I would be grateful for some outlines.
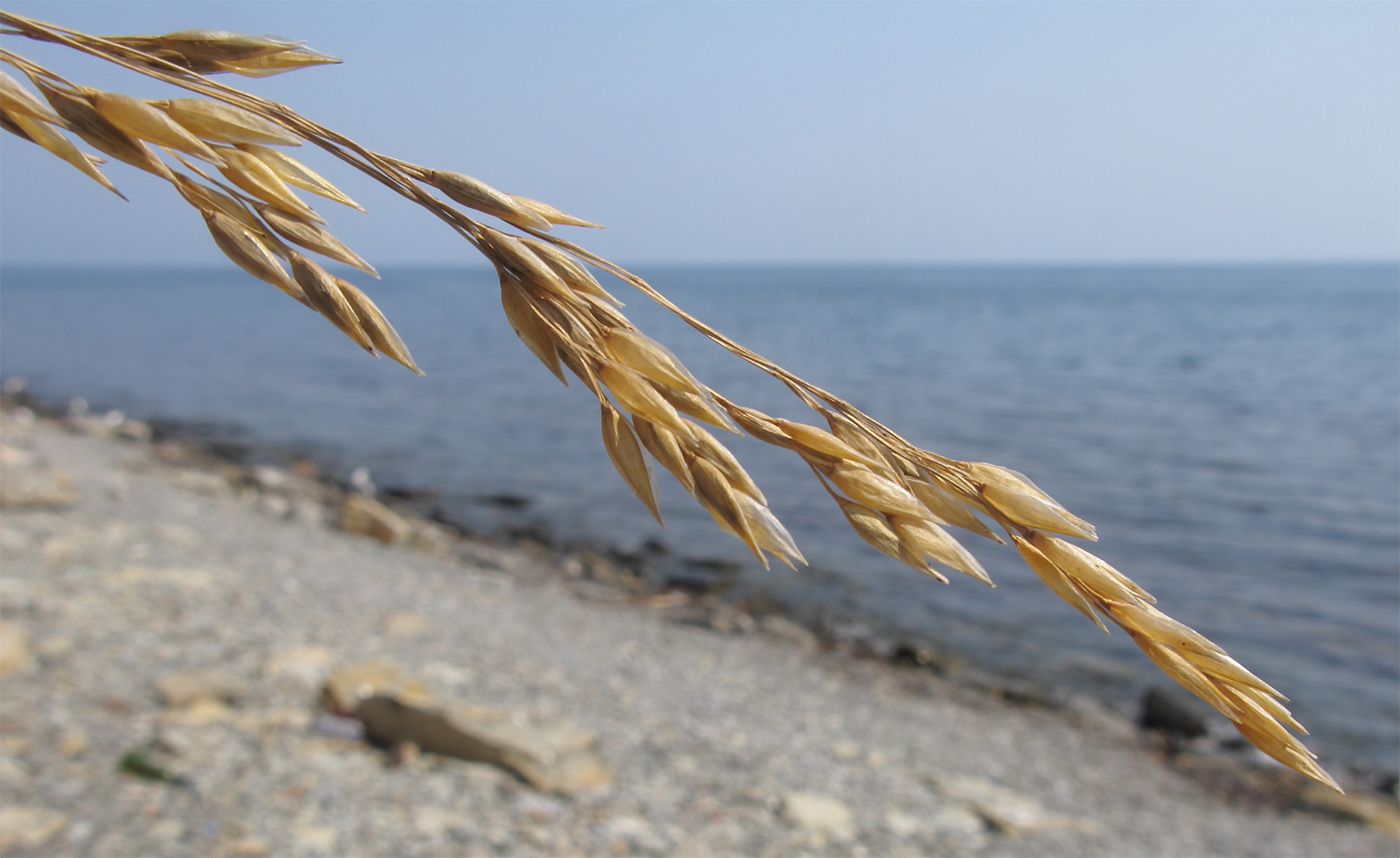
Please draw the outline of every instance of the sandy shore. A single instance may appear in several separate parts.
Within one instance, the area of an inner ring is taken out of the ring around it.
[[[1400,841],[1379,829],[1305,810],[1311,793],[1279,772],[1216,771],[1208,760],[1170,767],[1134,727],[1102,713],[1015,705],[932,675],[828,652],[780,622],[739,635],[677,620],[683,600],[636,597],[558,573],[547,556],[469,544],[389,545],[329,528],[334,514],[294,491],[249,488],[138,441],[92,437],[9,413],[0,436],[6,505],[0,526],[0,848],[14,855],[730,855],[1398,855]],[[514,721],[564,724],[590,735],[609,783],[569,795],[548,793],[493,765],[365,744],[354,720],[329,716],[316,705],[326,675],[372,659],[400,666],[438,698],[496,710]],[[200,674],[216,688],[181,700],[176,677]]]

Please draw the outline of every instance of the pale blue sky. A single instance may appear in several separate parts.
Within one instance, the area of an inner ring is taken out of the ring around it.
[[[196,27],[277,33],[344,58],[346,63],[263,80],[226,81],[281,101],[379,151],[472,175],[609,225],[605,233],[578,233],[589,247],[624,262],[1058,262],[1396,259],[1400,254],[1400,3],[317,3],[8,2],[7,10],[98,33],[149,33]],[[0,258],[5,262],[223,264],[198,217],[155,179],[116,163],[107,172],[132,200],[129,205],[30,144],[0,134]],[[319,205],[336,233],[378,266],[474,262],[470,248],[430,217],[317,152],[305,159],[369,208],[370,215]],[[80,82],[156,98],[167,91],[143,78],[7,36],[3,43]]]

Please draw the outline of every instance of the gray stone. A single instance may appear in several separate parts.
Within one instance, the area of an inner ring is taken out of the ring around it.
[[[62,830],[68,821],[67,815],[57,810],[38,806],[21,805],[0,806],[0,854],[15,849],[35,849],[47,843]]]
[[[369,536],[388,544],[398,544],[406,542],[411,536],[413,528],[404,518],[378,502],[358,493],[348,494],[342,506],[339,524],[341,530]]]
[[[782,798],[781,816],[788,824],[806,831],[844,839],[854,836],[854,818],[850,809],[841,801],[827,796],[804,792],[789,792]]]
[[[223,703],[236,703],[244,694],[246,689],[242,681],[222,671],[182,672],[162,677],[156,684],[166,706],[173,708],[186,708],[202,701],[213,701]]]
[[[0,509],[66,509],[78,503],[82,497],[73,483],[72,475],[61,469],[6,468],[0,480]]]

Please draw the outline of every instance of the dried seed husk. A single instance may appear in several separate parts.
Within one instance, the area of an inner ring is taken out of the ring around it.
[[[259,214],[274,231],[288,241],[359,269],[377,278],[380,276],[375,269],[321,226],[298,217],[273,206],[262,206],[258,208]]]
[[[233,144],[243,143],[298,146],[302,145],[301,138],[278,124],[243,109],[212,100],[191,98],[153,102],[154,106],[163,109],[171,118],[196,136],[209,141]]]
[[[153,42],[166,50],[173,51],[193,60],[208,62],[223,62],[245,60],[273,53],[278,53],[297,49],[303,42],[267,35],[252,35],[234,32],[202,29],[191,29],[150,37],[123,37],[127,39],[143,39]]]
[[[221,150],[227,165],[220,170],[228,180],[243,190],[264,201],[284,209],[305,219],[320,223],[324,222],[309,206],[297,197],[275,172],[256,156],[237,149],[226,148]]]
[[[861,465],[842,462],[831,464],[823,462],[811,462],[835,485],[850,498],[881,512],[905,515],[917,518],[927,517],[927,511],[909,491],[894,481],[879,475]]]
[[[1251,725],[1260,732],[1267,735],[1282,748],[1287,748],[1287,755],[1310,761],[1316,759],[1316,755],[1305,747],[1280,724],[1275,720],[1271,713],[1260,704],[1257,696],[1248,694],[1237,688],[1224,685],[1221,689],[1222,694],[1238,707],[1243,716],[1242,721]]]
[[[602,410],[602,436],[609,455],[624,480],[660,525],[662,522],[655,497],[650,470],[637,437],[630,423],[604,398],[601,402]]]
[[[1223,649],[1193,629],[1175,620],[1153,607],[1135,600],[1130,603],[1106,601],[1111,614],[1119,624],[1148,636],[1152,639],[1184,652],[1195,661],[1197,656],[1229,656]],[[1277,694],[1265,685],[1264,690]]]
[[[534,238],[522,236],[518,239],[529,247],[570,286],[577,290],[603,299],[617,306],[624,306],[621,302],[605,290],[583,264],[571,256],[548,243]]]
[[[750,495],[737,492],[735,496],[757,545],[782,560],[790,568],[794,568],[793,559],[806,565],[806,561],[790,534],[768,507]]]
[[[98,113],[87,99],[80,94],[66,92],[36,80],[36,85],[70,130],[103,153],[173,182],[173,172],[145,144],[129,136]]]
[[[717,467],[705,459],[695,458],[689,462],[696,486],[695,496],[719,524],[741,540],[766,566],[767,562],[749,527],[748,522],[729,482]]]
[[[701,389],[697,381],[672,353],[662,345],[633,329],[615,328],[607,332],[602,344],[613,359],[659,384],[694,394],[699,394]]]
[[[254,276],[277,287],[290,296],[307,305],[312,306],[301,288],[287,273],[273,253],[257,234],[229,216],[217,211],[201,211],[207,226],[217,246],[238,266]]]
[[[1102,598],[1128,603],[1140,600],[1149,603],[1155,603],[1155,599],[1140,587],[1117,570],[1094,555],[1064,540],[1036,531],[1031,534],[1030,542],[1046,556],[1051,562],[1079,585],[1092,591]]]
[[[563,365],[584,383],[593,394],[599,398],[603,398],[605,394],[593,370],[588,364],[584,357],[574,350],[569,348],[559,347],[558,356]]]
[[[192,155],[219,166],[224,166],[224,159],[205,143],[173,120],[164,112],[144,101],[124,94],[98,91],[89,96],[92,106],[100,115],[132,137]]]
[[[524,243],[512,236],[484,227],[481,236],[482,245],[494,254],[493,261],[509,269],[521,279],[535,285],[545,292],[569,302],[575,302],[579,300],[561,277],[557,274],[527,247]]]
[[[263,223],[241,202],[221,192],[193,181],[182,175],[176,174],[177,186],[190,202],[203,211],[218,211],[236,220],[261,238],[266,237]]]
[[[228,72],[251,78],[262,78],[319,65],[341,63],[342,59],[302,47],[297,49],[266,54],[248,59],[229,61],[221,61],[214,64],[217,71]]]
[[[881,457],[869,457],[861,453],[831,433],[817,427],[780,418],[769,418],[776,426],[802,450],[824,456],[837,461],[846,461],[858,463],[888,479],[894,476],[885,460]]]
[[[538,359],[562,382],[567,385],[567,380],[562,371],[554,337],[532,301],[515,277],[503,271],[500,277],[502,304],[507,320],[517,335]]]
[[[604,229],[602,225],[584,220],[567,214],[554,207],[542,202],[513,194],[507,194],[513,201],[540,216],[551,224],[577,226],[591,228]]]
[[[14,123],[9,114],[0,108],[0,128],[28,142],[34,143],[35,141],[24,130]]]
[[[357,287],[338,277],[333,277],[343,295],[353,307],[362,327],[378,351],[420,376],[425,374],[417,365],[403,340],[372,300]]]
[[[7,126],[7,129],[40,146],[78,169],[123,199],[127,199],[98,169],[89,156],[83,153],[68,139],[44,123],[26,114],[6,113],[3,118],[14,127]]]
[[[20,114],[55,125],[64,125],[63,121],[52,109],[48,107],[16,80],[4,71],[0,71],[0,109],[11,114]]]
[[[1310,753],[1295,740],[1289,737],[1289,741],[1281,741],[1271,733],[1248,721],[1235,721],[1235,726],[1245,738],[1266,754],[1284,765],[1297,771],[1315,781],[1339,792],[1343,792],[1338,784],[1311,757]]]
[[[979,486],[981,495],[985,502],[1012,522],[1030,528],[1084,538],[1093,541],[1097,539],[1093,526],[1071,514],[1022,475],[1008,469],[986,463],[971,462],[964,464],[970,476]]]
[[[689,493],[694,494],[695,490],[694,478],[690,471],[679,443],[674,433],[642,417],[633,416],[633,425],[639,439],[643,445],[652,455],[682,486]]]
[[[300,162],[277,150],[251,143],[240,143],[237,147],[255,156],[262,161],[287,184],[364,212],[364,208],[318,174]]]
[[[999,543],[1004,543],[1000,536],[989,529],[962,500],[929,478],[924,479],[906,479],[906,484],[915,495],[933,515],[945,523],[965,529]]]
[[[375,351],[373,344],[361,325],[357,314],[348,299],[342,294],[338,284],[327,271],[300,253],[290,250],[287,254],[295,280],[301,287],[312,307],[365,350],[371,353]]]
[[[1248,686],[1236,686],[1231,689],[1236,695],[1247,698],[1266,711],[1269,715],[1289,729],[1304,735],[1309,735],[1308,731],[1292,717],[1291,712],[1278,700],[1270,695]]]
[[[690,426],[691,438],[688,446],[695,454],[711,462],[726,476],[733,488],[754,498],[764,505],[767,503],[761,491],[730,451],[726,448],[712,435],[700,426]]]
[[[963,573],[992,587],[996,587],[979,561],[949,534],[936,524],[928,520],[899,515],[890,515],[889,520],[905,548],[916,556],[926,558],[941,565]]]
[[[644,377],[627,367],[604,360],[598,372],[599,380],[609,389],[619,405],[631,412],[651,420],[669,429],[684,441],[689,441],[692,435],[689,425],[683,420],[675,410]]]
[[[735,405],[731,405],[724,410],[735,421],[743,431],[763,442],[789,449],[795,449],[794,443],[781,429],[773,418],[756,409]]]
[[[901,540],[889,521],[883,514],[862,504],[837,496],[833,496],[849,524],[861,538],[877,550],[904,563]]]
[[[1155,665],[1177,683],[1234,721],[1238,721],[1241,715],[1237,707],[1223,696],[1219,687],[1182,655],[1169,647],[1156,642],[1149,637],[1128,630],[1134,642]]]
[[[422,170],[417,173],[421,180],[432,186],[457,203],[499,218],[513,225],[548,231],[552,226],[544,217],[517,202],[508,195],[470,176],[450,171]]]
[[[723,410],[715,402],[708,388],[700,384],[700,395],[666,386],[659,387],[658,392],[678,411],[701,421],[735,434],[740,434],[739,429]]]
[[[897,458],[881,445],[877,444],[869,435],[846,418],[830,412],[825,414],[833,435],[865,457],[865,461],[884,463],[893,467],[893,461]],[[903,472],[905,476],[913,476],[916,472],[911,464],[908,469]]]
[[[1086,594],[1037,548],[1017,534],[1012,534],[1014,544],[1024,561],[1053,592],[1082,613],[1108,635],[1109,630],[1098,615]]]

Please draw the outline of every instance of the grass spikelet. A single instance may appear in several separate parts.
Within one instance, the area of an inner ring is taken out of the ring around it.
[[[691,434],[691,449],[699,456],[710,462],[721,471],[735,490],[748,495],[765,505],[767,501],[759,488],[732,453],[711,434],[699,426],[689,426]]]
[[[861,464],[839,462],[834,464],[813,463],[832,483],[850,498],[881,512],[920,518],[926,517],[927,513],[916,497],[901,485],[890,479],[878,474]]]
[[[173,120],[165,113],[142,100],[118,93],[98,91],[90,95],[90,102],[98,114],[132,137],[190,154],[221,167],[225,164],[223,158],[206,144]]]
[[[1012,534],[1014,545],[1027,564],[1051,590],[1097,625],[1105,634],[1109,634],[1109,630],[1097,613],[1083,590],[1039,550],[1018,534]]]
[[[598,372],[599,379],[611,392],[621,406],[632,413],[640,415],[668,429],[685,441],[690,441],[693,437],[689,426],[676,411],[643,376],[628,367],[612,362],[603,362]]]
[[[294,278],[304,293],[311,306],[323,315],[339,329],[369,353],[374,353],[375,349],[367,334],[360,325],[358,316],[332,276],[321,267],[298,252],[288,251],[287,256]]]
[[[181,194],[194,206],[205,212],[220,212],[235,220],[261,238],[266,238],[263,224],[243,203],[217,190],[207,187],[184,176],[176,174],[176,185]]]
[[[690,468],[695,479],[696,497],[722,527],[737,537],[767,566],[767,562],[751,531],[748,521],[732,487],[720,469],[706,459],[697,457],[690,461]]]
[[[420,376],[425,374],[415,362],[403,340],[374,302],[357,287],[338,277],[333,277],[342,294],[353,308],[363,328],[376,350]]]
[[[548,243],[527,237],[518,239],[523,243],[573,289],[602,299],[613,305],[620,307],[622,303],[604,289],[594,276],[578,261]]]
[[[986,463],[967,463],[967,470],[978,484],[981,495],[988,505],[1016,524],[1031,528],[1080,537],[1092,541],[1097,539],[1094,527],[1071,514],[1022,475],[1008,469]]]
[[[270,205],[260,207],[257,212],[264,222],[281,237],[293,243],[332,259],[351,265],[377,278],[381,277],[375,268],[347,247],[322,226]]]
[[[614,360],[630,367],[647,378],[662,385],[699,395],[700,385],[669,350],[634,329],[615,328],[607,332],[603,345]]]
[[[551,223],[539,214],[485,183],[470,176],[452,171],[425,170],[419,172],[419,178],[437,189],[457,203],[499,218],[513,225],[541,230],[550,230]]]
[[[0,114],[11,125],[7,129],[40,146],[78,169],[123,199],[127,199],[97,167],[92,158],[83,153],[68,139],[45,123],[29,115],[16,113]]]
[[[656,500],[650,470],[637,437],[627,420],[605,399],[601,399],[602,419],[602,435],[606,449],[614,465],[632,491],[660,524],[662,520]]]
[[[603,229],[602,225],[584,220],[567,214],[554,207],[542,202],[513,194],[506,194],[509,198],[519,205],[533,212],[546,220],[549,224],[568,225],[590,228]]]
[[[998,543],[1004,544],[1004,540],[984,524],[972,510],[954,495],[930,479],[906,479],[906,483],[912,492],[931,513],[944,523],[964,529],[985,537]]]
[[[889,519],[906,550],[916,557],[924,558],[948,568],[961,572],[992,587],[996,586],[986,571],[971,553],[937,524],[925,518],[917,518],[900,515],[890,515]]]
[[[262,200],[308,220],[323,223],[320,217],[305,203],[297,197],[275,172],[256,156],[237,149],[225,148],[220,151],[227,165],[220,170],[232,184]]]
[[[87,99],[77,93],[64,91],[39,81],[34,81],[55,111],[72,131],[95,148],[107,155],[169,180],[173,180],[171,170],[142,143],[128,135],[99,114]]]
[[[687,492],[693,495],[695,491],[694,477],[686,463],[684,454],[674,433],[642,417],[633,417],[633,425],[639,439],[648,452],[678,481]]]
[[[217,246],[231,261],[250,274],[273,285],[300,302],[311,306],[300,286],[290,278],[275,255],[255,232],[244,226],[236,220],[218,211],[202,211],[205,222]]]
[[[271,169],[275,174],[287,184],[358,210],[364,213],[365,209],[329,182],[302,163],[278,150],[252,143],[238,143],[238,148],[255,156]]]
[[[502,306],[509,324],[520,339],[541,362],[562,382],[568,384],[560,366],[560,358],[551,332],[517,278],[502,270],[500,278]]]
[[[25,115],[50,124],[62,125],[63,121],[57,114],[26,89],[16,80],[4,71],[0,71],[0,109],[7,113]]]
[[[887,518],[877,511],[854,501],[838,496],[833,496],[838,506],[852,528],[862,539],[877,550],[897,560],[904,562],[901,540]]]
[[[301,146],[303,139],[281,126],[240,108],[207,99],[174,99],[152,103],[162,109],[175,121],[196,136],[208,141],[232,144],[246,143],[251,144]]]
[[[1028,541],[1066,575],[1101,597],[1130,604],[1138,600],[1150,604],[1156,601],[1152,596],[1117,570],[1094,555],[1068,542],[1041,532],[1033,532]]]

